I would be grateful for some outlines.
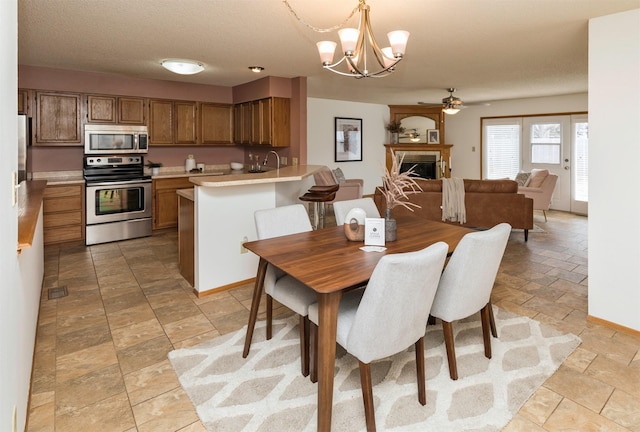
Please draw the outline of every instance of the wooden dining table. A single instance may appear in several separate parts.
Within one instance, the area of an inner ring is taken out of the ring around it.
[[[243,357],[248,356],[258,312],[267,265],[271,264],[313,289],[318,294],[318,396],[317,431],[331,431],[337,319],[338,308],[343,292],[366,284],[381,257],[388,254],[417,251],[440,241],[447,242],[451,254],[463,236],[474,230],[460,226],[426,220],[410,214],[397,220],[397,240],[385,244],[386,250],[382,252],[366,252],[360,249],[363,245],[363,241],[349,241],[345,236],[343,226],[332,227],[296,234],[244,243],[245,247],[260,257],[255,283],[249,320],[245,341]]]

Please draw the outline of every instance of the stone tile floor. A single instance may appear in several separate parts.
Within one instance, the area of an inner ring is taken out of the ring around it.
[[[164,231],[151,237],[88,247],[46,247],[45,252],[45,278],[39,315],[28,431],[205,431],[193,407],[180,386],[167,358],[167,353],[176,348],[195,345],[207,339],[239,329],[247,323],[253,285],[249,284],[228,291],[198,298],[179,273],[177,263],[177,233]],[[551,211],[547,222],[537,213],[534,220],[545,232],[529,234],[529,241],[525,244],[522,232],[513,232],[493,292],[494,304],[509,311],[536,319],[550,326],[579,335],[584,342],[530,399],[506,427],[504,431],[640,431],[640,337],[587,321],[587,218]],[[68,287],[68,297],[47,300],[48,288]],[[290,313],[283,306],[273,312],[282,315]],[[259,319],[264,319],[263,304]]]

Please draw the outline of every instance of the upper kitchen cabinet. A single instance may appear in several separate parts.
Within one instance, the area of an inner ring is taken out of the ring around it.
[[[187,101],[157,100],[151,100],[149,104],[149,142],[153,145],[193,145],[197,143],[197,110],[195,102]]]
[[[149,103],[149,127],[148,131],[150,144],[157,145],[173,145],[174,141],[174,137],[173,120],[174,116],[173,111],[173,102],[169,100],[151,100]]]
[[[206,103],[200,103],[200,116],[199,120],[200,130],[200,144],[205,145],[234,145],[233,136],[234,122],[233,105],[226,104]]]
[[[71,93],[45,92],[36,92],[36,129],[34,145],[40,145],[44,146],[55,145],[82,145],[81,122],[81,94]]]
[[[30,98],[30,91],[25,89],[18,89],[18,114],[24,114],[28,116],[32,116]]]
[[[236,144],[251,144],[252,126],[252,102],[246,102],[234,105],[234,140]]]
[[[254,101],[251,103],[251,143],[261,145],[269,145],[273,147],[288,147],[290,144],[290,100],[286,98],[273,97]]]
[[[197,142],[197,108],[195,102],[183,101],[174,101],[175,135],[175,143],[179,145],[195,145]]]
[[[87,95],[87,123],[94,123],[121,124],[145,125],[145,101],[143,98],[129,97],[123,97],[104,95]]]

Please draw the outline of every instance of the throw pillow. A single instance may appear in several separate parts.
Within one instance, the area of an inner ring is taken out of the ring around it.
[[[342,168],[337,168],[333,170],[334,177],[335,177],[338,184],[341,184],[346,183],[346,179],[341,169]]]
[[[516,176],[514,180],[518,183],[519,186],[525,186],[530,177],[531,173],[523,172],[519,172]]]
[[[530,178],[526,186],[534,188],[540,188],[545,179],[550,172],[546,169],[532,169]]]

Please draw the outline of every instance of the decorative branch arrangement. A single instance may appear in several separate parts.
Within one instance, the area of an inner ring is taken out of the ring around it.
[[[421,206],[409,201],[409,195],[421,192],[421,188],[414,178],[418,174],[414,171],[415,165],[405,172],[399,172],[405,155],[399,160],[394,151],[390,149],[392,162],[391,170],[386,169],[382,187],[378,187],[385,197],[387,211],[395,207],[400,205],[411,211],[415,208],[421,208]]]

